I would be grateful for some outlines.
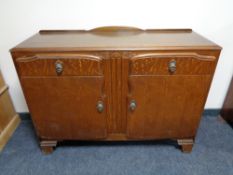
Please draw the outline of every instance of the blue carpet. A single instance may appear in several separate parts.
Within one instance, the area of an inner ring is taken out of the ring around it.
[[[209,117],[207,116],[202,118],[196,139],[196,143],[191,154],[185,154],[175,147],[173,142],[134,142],[118,143],[114,142],[110,143],[102,142],[86,142],[67,144],[63,143],[50,155],[45,156],[41,152],[30,120],[24,120],[0,155],[0,175],[47,175],[45,174],[53,175],[83,174],[88,175],[109,175],[113,174],[118,175],[150,175],[154,174],[169,175],[205,175],[209,174],[214,175],[233,175],[233,131],[231,127],[217,117]]]

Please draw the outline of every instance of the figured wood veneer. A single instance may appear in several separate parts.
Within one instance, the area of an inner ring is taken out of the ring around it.
[[[160,75],[169,75],[170,73],[168,70],[168,65],[171,60],[175,60],[177,65],[177,69],[175,72],[176,75],[196,75],[211,74],[216,65],[215,59],[217,59],[213,56],[211,56],[199,55],[195,53],[165,53],[167,54],[161,53],[150,53],[146,54],[141,54],[134,56],[131,58],[130,69],[130,74],[137,75],[155,75],[153,74]]]
[[[75,55],[69,54],[59,55],[49,54],[46,54],[42,55],[37,55],[30,57],[22,57],[17,59],[18,67],[21,76],[56,76],[57,74],[55,69],[54,68],[56,61],[60,61],[63,64],[64,70],[62,73],[63,76],[94,76],[103,75],[102,60],[102,58],[98,56],[90,55],[77,54]]]
[[[220,53],[222,48],[189,29],[168,29],[164,30],[158,29],[149,29],[145,30],[131,27],[120,27],[113,26],[96,28],[91,30],[56,30],[52,31],[44,30],[10,50],[25,96],[37,134],[40,139],[40,146],[45,153],[51,153],[59,141],[66,140],[143,140],[166,139],[176,139],[184,152],[191,152],[199,123]],[[58,68],[55,66],[59,63]]]

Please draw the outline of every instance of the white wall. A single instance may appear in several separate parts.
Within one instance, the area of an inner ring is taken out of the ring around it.
[[[27,108],[17,76],[9,53],[9,49],[27,38],[41,29],[88,29],[99,26],[108,25],[121,25],[134,26],[144,28],[191,28],[222,46],[223,49],[214,79],[206,105],[206,108],[220,108],[223,102],[233,71],[233,0],[178,0],[174,1],[170,0],[36,0],[0,0],[0,67],[7,83],[10,87],[10,93],[13,99],[14,104],[18,112],[27,112]]]

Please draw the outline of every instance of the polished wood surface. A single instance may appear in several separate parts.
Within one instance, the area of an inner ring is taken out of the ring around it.
[[[32,57],[22,57],[17,59],[19,72],[20,72],[21,76],[55,76],[57,75],[55,67],[55,62],[59,61],[63,64],[64,70],[63,70],[61,75],[64,76],[90,76],[94,75],[98,76],[103,74],[102,61],[102,57],[100,56],[89,55],[77,54],[59,54],[61,55],[53,54],[42,54],[40,55],[36,55]]]
[[[220,112],[221,116],[228,122],[233,126],[233,77],[229,86],[228,91],[225,98],[224,103]]]
[[[130,76],[129,83],[130,91],[129,89],[128,101],[134,100],[138,103],[135,111],[128,111],[128,126],[127,131],[128,137],[141,139],[166,138],[179,138],[182,134],[182,137],[187,138],[194,136],[201,116],[201,114],[208,89],[211,80],[211,76],[156,76]]]
[[[211,56],[199,55],[195,53],[190,53],[186,52],[188,53],[153,53],[141,54],[135,55],[130,58],[130,74],[133,75],[170,75],[171,73],[169,70],[169,62],[173,60],[176,61],[177,66],[176,67],[176,71],[172,74],[177,75],[196,75],[211,74],[213,71],[215,67],[215,56]]]
[[[102,90],[103,82],[103,77],[68,77],[34,78],[28,77],[26,78],[22,77],[21,81],[23,85],[24,89],[26,89],[25,96],[29,105],[29,110],[31,111],[37,132],[37,134],[43,138],[61,140],[65,138],[68,139],[92,139],[105,138],[107,133],[106,118],[106,110],[100,113],[97,111],[96,106],[99,100],[106,104],[104,94]]]
[[[20,121],[19,117],[16,112],[15,110],[8,91],[8,86],[6,85],[0,71],[0,153],[4,147],[17,127]]]
[[[176,139],[184,152],[191,152],[199,123],[219,56],[222,48],[189,29],[144,30],[130,27],[114,27],[101,27],[88,31],[84,30],[66,31],[42,31],[11,50],[12,57],[19,77],[37,134],[40,139],[40,146],[45,153],[50,153],[60,140],[143,140],[166,139]],[[56,68],[57,62],[62,70]],[[102,104],[103,110],[99,110]]]
[[[122,26],[102,26],[104,27],[99,27],[89,30],[89,32],[118,32],[131,31],[129,32],[138,31],[143,31],[143,29],[138,28],[134,27]]]
[[[221,46],[219,46],[196,33],[189,29],[185,30],[139,30],[135,29],[129,30],[129,29],[120,27],[118,31],[116,27],[112,29],[106,28],[99,30],[98,29],[94,30],[87,31],[83,30],[71,31],[59,31],[60,30],[53,31],[43,31],[33,36],[27,40],[18,45],[11,50],[12,52],[17,51],[52,51],[50,50],[59,51],[80,51],[85,50],[89,51],[94,50],[162,50],[185,49],[214,49],[219,50]]]

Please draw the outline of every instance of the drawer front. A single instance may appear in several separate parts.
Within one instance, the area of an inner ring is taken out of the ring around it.
[[[213,56],[200,55],[195,53],[149,53],[147,54],[139,54],[131,57],[130,60],[130,67],[129,65],[130,71],[130,75],[168,75],[172,74],[179,75],[194,75],[211,74],[214,72],[216,64],[216,58]]]
[[[79,54],[40,54],[30,57],[25,57],[17,58],[16,61],[17,69],[20,76],[98,76],[103,75],[102,61],[102,57],[100,56],[91,55]]]

